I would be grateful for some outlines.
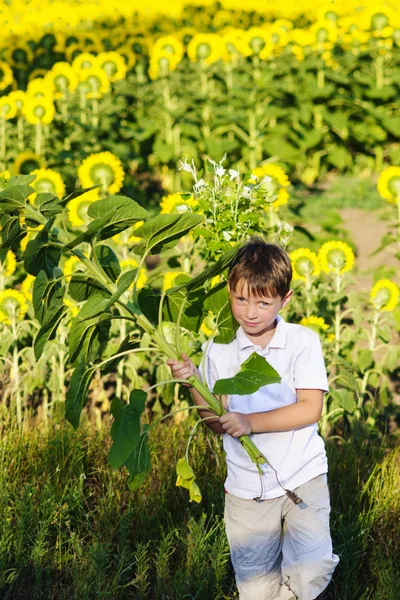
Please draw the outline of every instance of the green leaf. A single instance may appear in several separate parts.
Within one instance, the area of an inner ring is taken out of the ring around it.
[[[29,184],[36,180],[36,175],[21,175],[11,176],[7,182],[8,186],[21,186],[25,185],[29,186]]]
[[[190,294],[186,290],[172,288],[167,291],[163,308],[163,318],[167,321],[178,322],[179,314],[182,308],[182,304],[184,304],[179,325],[190,331],[197,332],[201,325],[204,315],[203,307],[205,294],[202,289],[196,290]]]
[[[66,395],[65,412],[66,418],[76,430],[79,425],[80,415],[87,398],[87,394],[90,383],[95,371],[94,367],[88,367],[84,364],[80,364],[74,371],[71,378],[69,388]]]
[[[33,304],[35,317],[42,325],[44,320],[46,313],[50,308],[59,307],[63,304],[64,290],[61,285],[61,282],[57,279],[49,279],[44,270],[40,271],[35,280],[33,286]]]
[[[61,204],[59,199],[53,194],[49,193],[41,193],[36,196],[35,201],[35,205],[42,215],[49,219],[62,212],[63,208]]]
[[[192,291],[201,287],[205,284],[205,282],[222,273],[228,268],[236,254],[239,246],[233,248],[221,256],[217,263],[208,267],[198,275],[190,280],[190,281],[181,285],[177,286],[178,289],[185,287],[190,291]]]
[[[150,321],[153,325],[158,325],[159,316],[159,308],[161,297],[154,293],[153,289],[149,287],[144,287],[139,290],[138,295],[138,301],[139,307],[141,311]]]
[[[34,352],[36,360],[39,360],[44,350],[46,343],[50,340],[55,338],[58,326],[65,315],[68,309],[65,305],[55,306],[46,312],[42,325],[34,341]]]
[[[142,255],[148,251],[152,254],[158,254],[165,250],[175,247],[178,240],[203,220],[202,216],[188,212],[181,214],[165,214],[159,215],[150,219],[135,231],[135,236],[145,239],[135,247],[135,254]]]
[[[114,356],[124,352],[138,348],[140,344],[139,341],[132,341],[128,334],[121,343],[119,347]],[[111,372],[115,370],[120,362],[125,357],[117,357],[113,360],[111,360],[105,364],[101,371],[103,375]]]
[[[334,409],[341,408],[348,413],[353,413],[357,405],[357,399],[356,395],[352,391],[345,389],[340,389],[336,390],[332,390],[331,395],[334,400],[330,408]]]
[[[106,245],[99,245],[94,247],[94,254],[96,255],[97,259],[107,276],[115,283],[120,275],[121,270],[118,258],[112,249]]]
[[[69,349],[70,359],[73,364],[77,362],[87,362],[95,359],[108,340],[110,326],[111,313],[106,311],[107,305],[109,301],[101,296],[94,295],[88,299],[77,316],[72,321],[69,338]]]
[[[14,210],[25,206],[27,197],[35,190],[29,186],[25,184],[21,185],[7,185],[0,193],[0,207],[2,212],[6,212]]]
[[[221,379],[216,382],[213,390],[216,395],[225,394],[230,395],[234,394],[241,395],[254,393],[263,386],[275,383],[280,383],[281,378],[277,372],[264,358],[253,352],[247,360],[241,365],[241,369],[233,378]]]
[[[132,453],[126,462],[125,465],[129,472],[128,486],[131,491],[137,490],[143,483],[151,467],[151,457],[148,442],[148,437],[147,433],[148,425],[145,423],[139,444]]]
[[[230,343],[234,337],[238,324],[233,317],[231,310],[230,300],[226,282],[222,282],[214,287],[208,292],[204,305],[205,309],[214,313],[218,332],[214,342],[221,343]]]
[[[79,302],[86,300],[93,295],[99,295],[104,298],[111,298],[111,292],[105,288],[102,284],[93,278],[85,274],[80,275],[76,273],[74,274],[69,283],[68,292],[72,299]]]
[[[365,370],[369,368],[373,363],[373,355],[371,351],[367,349],[359,349],[357,353],[357,362],[361,372],[365,372]]]
[[[102,186],[99,185],[95,185],[88,188],[80,189],[73,192],[62,198],[60,202],[60,204],[64,207],[72,200],[83,195],[88,192],[98,188]]]
[[[385,367],[390,371],[394,371],[399,365],[400,361],[400,345],[393,345],[388,347],[384,362]]]
[[[144,410],[147,396],[146,392],[136,389],[131,392],[129,403],[121,407],[121,404],[113,414],[115,419],[111,429],[111,434],[113,441],[108,457],[109,463],[115,468],[119,468],[125,464],[140,442],[140,432],[141,434],[140,422],[141,416]],[[120,403],[122,401],[116,400]]]
[[[92,203],[88,209],[88,216],[97,220],[92,223],[93,228],[96,223],[102,223],[96,236],[101,240],[109,238],[129,228],[138,221],[145,220],[149,217],[149,213],[142,207],[132,199],[124,196],[111,196]],[[107,220],[105,224],[103,220],[107,215]]]
[[[20,227],[20,221],[19,216],[4,214],[1,220],[1,226],[0,231],[2,242],[2,249],[9,250],[18,251],[20,247],[20,242],[27,234],[26,226]]]
[[[32,275],[37,276],[42,269],[47,275],[51,277],[53,269],[57,267],[61,256],[60,248],[48,245],[48,232],[45,230],[41,230],[35,238],[28,243],[23,256],[24,260],[24,267],[27,272]]]

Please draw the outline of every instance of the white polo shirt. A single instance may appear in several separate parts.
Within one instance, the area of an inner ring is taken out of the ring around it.
[[[237,331],[235,339],[229,344],[220,344],[211,342],[200,366],[200,374],[204,370],[208,386],[212,390],[216,380],[232,377],[239,371],[242,363],[255,351],[272,365],[281,377],[281,383],[267,385],[250,395],[233,395],[228,398],[228,410],[245,414],[268,411],[292,404],[297,403],[296,389],[320,389],[328,392],[328,381],[319,337],[315,332],[301,325],[287,323],[279,314],[275,332],[266,349],[252,343],[241,327]],[[280,432],[250,434],[253,441],[277,472],[279,480],[283,487],[291,490],[328,470],[324,443],[318,432],[317,423],[292,430]],[[286,492],[278,485],[275,473],[268,465],[262,465],[262,487],[259,473],[256,466],[250,459],[238,440],[226,433],[223,437],[223,443],[226,454],[228,471],[225,488],[231,494],[246,499],[260,497],[264,499],[282,496]]]

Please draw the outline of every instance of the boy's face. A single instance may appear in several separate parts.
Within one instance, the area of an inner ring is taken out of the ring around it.
[[[240,279],[235,290],[228,289],[230,294],[232,313],[234,317],[249,338],[256,343],[262,346],[264,340],[269,340],[271,333],[275,328],[275,321],[278,313],[289,301],[293,293],[291,289],[284,298],[279,296],[275,297],[263,296],[261,297],[252,295],[249,291],[246,281]]]

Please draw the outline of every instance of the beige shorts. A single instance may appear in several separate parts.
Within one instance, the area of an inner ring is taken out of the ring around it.
[[[242,499],[227,493],[225,501],[225,523],[236,580],[241,600],[314,600],[328,585],[339,559],[333,552],[329,526],[330,504],[326,473],[322,474],[295,489],[297,495],[304,501],[296,506],[286,495],[281,497],[260,502]]]

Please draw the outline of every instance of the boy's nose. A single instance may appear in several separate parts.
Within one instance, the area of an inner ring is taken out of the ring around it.
[[[245,317],[251,320],[251,319],[255,319],[257,316],[257,312],[256,307],[254,307],[248,306],[245,315]]]

